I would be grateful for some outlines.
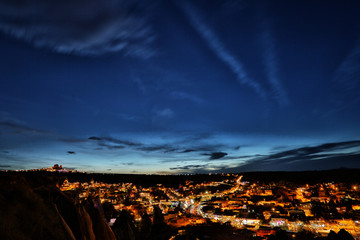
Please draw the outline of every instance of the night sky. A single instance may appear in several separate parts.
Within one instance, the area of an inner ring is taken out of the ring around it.
[[[313,170],[341,168],[360,168],[360,1],[276,1],[204,0],[200,1],[70,0],[55,1],[43,0],[1,0],[0,8],[0,169],[28,169],[48,167],[56,163],[68,168],[91,172],[120,173],[203,173],[281,170]]]

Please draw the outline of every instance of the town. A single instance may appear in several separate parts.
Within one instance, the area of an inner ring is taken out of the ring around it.
[[[125,210],[130,213],[136,223],[140,222],[145,213],[154,222],[155,212],[160,212],[161,216],[166,224],[180,229],[186,226],[197,226],[211,222],[229,225],[237,229],[245,229],[258,239],[266,239],[280,229],[295,234],[306,231],[320,237],[327,236],[332,232],[346,231],[352,235],[354,239],[360,239],[360,185],[330,182],[326,182],[314,184],[276,183],[261,183],[254,181],[246,181],[241,174],[222,174],[224,180],[216,181],[205,181],[200,183],[189,180],[177,187],[165,187],[162,183],[149,187],[144,187],[129,182],[115,183],[106,183],[98,181],[82,182],[70,182],[66,179],[60,187],[61,191],[77,196],[80,203],[90,198],[100,200],[108,225],[113,225],[120,213]]]

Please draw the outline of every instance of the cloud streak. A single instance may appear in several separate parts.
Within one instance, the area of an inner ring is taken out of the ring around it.
[[[155,36],[147,20],[149,16],[150,11],[146,5],[141,1],[120,0],[118,1],[112,0],[104,2],[97,0],[83,0],[75,1],[67,0],[55,2],[51,2],[44,0],[31,1],[23,0],[18,1],[2,1],[0,4],[0,31],[7,35],[29,42],[36,47],[42,47],[47,48],[59,53],[86,56],[96,56],[109,53],[118,52],[128,56],[147,58],[151,57],[155,53],[151,46]]]
[[[244,68],[243,64],[227,49],[216,34],[200,17],[195,8],[188,3],[182,3],[178,4],[179,8],[184,12],[187,18],[192,26],[205,41],[209,47],[218,58],[227,65],[236,76],[237,80],[242,84],[247,86],[253,89],[257,94],[263,98],[266,98],[266,93],[260,83],[249,77],[247,73]]]
[[[106,149],[113,150],[129,148],[137,151],[144,152],[162,152],[166,153],[173,152],[177,151],[178,149],[168,144],[151,144],[151,145],[135,142],[120,139],[111,137],[102,137],[92,136],[88,138],[88,139],[96,142],[98,146],[108,148]],[[103,150],[98,148],[97,148],[99,150]]]
[[[179,141],[181,142],[157,143],[146,143],[130,141],[112,137],[106,137],[90,136],[87,140],[95,143],[96,145],[95,150],[130,150],[138,152],[153,153],[177,154],[186,155],[209,156],[208,160],[215,160],[220,159],[229,154],[219,151],[219,150],[227,147],[221,144],[213,144],[211,145],[207,143],[195,143],[199,140],[194,135],[192,140],[186,138],[187,142]],[[173,158],[170,162],[174,162]],[[165,163],[169,160],[164,160]]]
[[[224,160],[239,160],[238,164],[234,162],[210,167],[208,165],[199,165],[179,167],[169,170],[185,170],[189,173],[207,173],[211,172],[218,173],[234,173],[254,171],[296,171],[319,170],[326,170],[339,168],[343,167],[348,168],[360,168],[359,157],[360,159],[360,141],[350,141],[346,142],[327,143],[315,146],[297,148],[266,155],[253,155],[229,157],[223,157]]]
[[[103,147],[109,150],[115,150],[124,149],[127,147],[137,147],[142,146],[142,144],[135,142],[125,140],[109,137],[102,137],[92,136],[87,139],[96,142],[97,144],[100,148],[96,148],[96,150],[103,150]]]
[[[185,92],[178,91],[174,91],[169,94],[171,98],[179,100],[186,100],[197,104],[201,104],[204,103],[204,99],[203,99],[199,97]]]
[[[210,160],[215,160],[220,159],[226,156],[227,155],[228,155],[227,153],[223,152],[212,152],[214,153],[206,154],[202,154],[205,156],[210,156],[209,159]]]
[[[360,141],[349,141],[345,142],[327,143],[315,146],[298,148],[258,157],[253,158],[248,160],[244,163],[235,168],[227,169],[231,171],[262,171],[285,170],[315,170],[313,169],[321,170],[343,167],[360,167],[358,160],[360,156]]]
[[[200,168],[204,168],[208,166],[208,164],[204,164],[206,165],[189,165],[174,167],[168,169],[172,170],[195,170]]]
[[[50,134],[50,132],[45,131],[33,128],[26,125],[18,121],[9,119],[5,119],[7,120],[0,120],[0,129],[2,129],[6,130],[7,133],[24,134],[40,134],[38,135],[46,134]]]
[[[281,106],[287,106],[290,102],[286,92],[280,81],[278,73],[278,59],[276,55],[276,51],[275,40],[270,26],[269,26],[268,20],[264,21],[263,25],[262,40],[264,48],[264,61],[265,67],[267,74],[267,79],[272,89],[273,95],[277,103]]]
[[[340,64],[336,70],[334,76],[334,81],[342,84],[345,89],[349,91],[357,87],[359,87],[360,80],[360,37],[356,42],[354,47],[353,48]]]
[[[169,108],[165,108],[163,109],[158,109],[154,110],[154,112],[157,118],[160,118],[169,119],[173,118],[175,114],[173,110]]]

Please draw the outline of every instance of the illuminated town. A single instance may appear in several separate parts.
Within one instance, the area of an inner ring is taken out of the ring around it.
[[[98,199],[103,207],[107,221],[111,227],[124,209],[130,213],[136,224],[140,224],[145,213],[154,222],[155,209],[160,209],[165,223],[170,226],[179,229],[179,234],[185,233],[184,226],[199,226],[209,223],[216,223],[226,225],[249,232],[256,239],[266,239],[280,229],[284,230],[293,237],[300,232],[310,232],[319,237],[328,236],[331,231],[338,233],[342,228],[352,235],[354,239],[360,239],[360,185],[350,185],[331,182],[314,184],[263,184],[244,180],[242,175],[236,174],[221,174],[224,180],[198,183],[191,181],[177,187],[166,187],[160,184],[150,187],[144,187],[130,183],[106,183],[94,181],[86,182],[70,182],[66,179],[59,189],[65,193],[76,193],[80,203],[89,199]]]

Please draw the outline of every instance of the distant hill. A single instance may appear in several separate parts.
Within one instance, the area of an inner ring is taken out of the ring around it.
[[[229,174],[204,174],[182,175],[152,175],[130,174],[109,174],[93,173],[71,172],[48,172],[44,171],[28,172],[20,172],[24,176],[32,177],[36,180],[36,176],[45,176],[50,177],[58,181],[62,181],[66,178],[71,182],[90,182],[91,180],[108,183],[130,182],[139,186],[148,187],[161,184],[167,187],[176,187],[180,184],[185,184],[186,181],[192,181],[195,183],[200,183],[206,181],[222,181],[228,179],[233,179],[237,175],[243,175],[243,180],[246,181],[270,183],[271,182],[281,182],[281,181],[305,184],[309,183],[330,182],[355,183],[360,183],[360,169],[335,169],[333,170],[311,171],[278,171],[248,172]],[[18,175],[19,172],[0,172],[0,178],[7,178],[13,175]]]
[[[308,183],[311,184],[322,182],[330,182],[353,183],[360,183],[360,169],[335,169],[333,170],[311,171],[284,171],[276,172],[278,171],[264,172],[250,172],[242,173],[243,177],[243,180],[249,181],[270,182],[279,182],[281,181],[306,184]]]

